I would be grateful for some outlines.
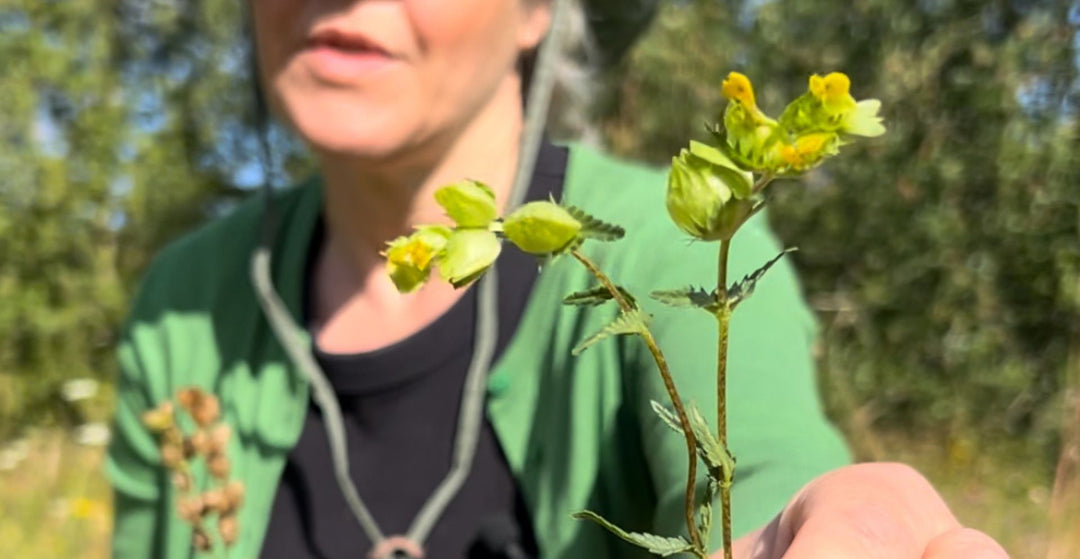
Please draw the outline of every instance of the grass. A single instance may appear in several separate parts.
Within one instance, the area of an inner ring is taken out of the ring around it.
[[[29,439],[26,458],[13,470],[0,473],[0,557],[18,557],[22,559],[97,559],[107,557],[111,515],[108,487],[101,473],[103,450],[99,447],[79,447],[60,431],[39,431]],[[976,449],[965,443],[942,444],[929,438],[920,441],[902,433],[871,433],[882,459],[902,461],[913,465],[925,474],[942,493],[962,522],[991,534],[1003,544],[1014,559],[1045,558],[1050,544],[1048,513],[1054,473],[1025,467],[1015,448]]]
[[[65,433],[57,431],[37,431],[26,440],[25,458],[10,471],[0,471],[0,557],[17,557],[23,559],[95,559],[108,557],[108,538],[111,528],[110,492],[102,475],[103,448],[76,445]]]

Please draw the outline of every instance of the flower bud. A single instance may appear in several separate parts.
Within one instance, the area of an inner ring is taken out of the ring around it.
[[[674,160],[669,177],[666,204],[670,217],[678,227],[692,236],[706,241],[729,240],[753,210],[755,204],[750,198],[751,193],[750,174],[715,163],[720,160],[711,155],[709,160],[685,149]],[[705,153],[698,147],[697,152]]]
[[[463,287],[476,279],[493,264],[501,251],[501,243],[492,231],[473,229],[463,229],[453,232],[446,244],[445,249],[438,262],[440,276],[457,288]]]
[[[424,284],[429,278],[433,262],[444,249],[451,234],[451,229],[441,226],[425,226],[419,228],[409,237],[400,237],[388,243],[388,248],[383,254],[387,259],[387,271],[396,287],[402,293],[412,292]]]
[[[464,180],[441,188],[435,192],[435,198],[438,204],[444,208],[448,216],[461,228],[486,228],[497,216],[497,210],[494,193],[486,184],[473,180]]]
[[[508,240],[525,252],[537,255],[547,255],[557,253],[572,245],[582,227],[582,223],[576,219],[565,209],[554,202],[546,201],[536,201],[525,204],[513,212],[504,220],[503,231]]]

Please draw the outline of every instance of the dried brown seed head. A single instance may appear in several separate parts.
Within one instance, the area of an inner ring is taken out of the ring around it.
[[[236,515],[224,515],[219,518],[218,527],[219,533],[225,545],[229,546],[237,541],[239,534],[239,525]]]
[[[196,527],[192,535],[192,544],[195,549],[200,552],[207,552],[211,550],[212,544],[209,536],[203,529]]]
[[[237,510],[243,503],[245,492],[244,484],[237,480],[235,480],[228,483],[223,490],[228,502],[228,509],[232,511]]]
[[[215,396],[198,388],[187,388],[180,390],[177,394],[177,400],[182,408],[187,411],[198,426],[202,428],[208,427],[218,420],[220,416],[220,404]]]
[[[228,443],[231,437],[231,429],[228,425],[223,423],[216,426],[210,431],[209,438],[209,452],[223,453],[226,451]]]
[[[169,469],[177,469],[184,461],[184,454],[182,449],[179,445],[171,444],[163,444],[160,450],[162,462],[165,467]]]
[[[173,484],[177,489],[179,491],[185,493],[190,491],[192,487],[192,480],[190,475],[184,472],[178,472],[172,477]]]
[[[204,501],[199,495],[193,497],[185,498],[180,500],[177,505],[178,515],[185,521],[192,524],[198,523],[203,515],[207,512]]]
[[[185,439],[185,453],[188,457],[205,455],[210,450],[210,438],[205,430],[199,429],[190,436]]]
[[[210,473],[213,476],[217,479],[224,481],[229,477],[231,466],[230,462],[224,454],[212,454],[207,460],[207,466]]]
[[[202,494],[202,501],[207,511],[222,513],[227,509],[228,502],[223,491],[219,489],[211,489]]]

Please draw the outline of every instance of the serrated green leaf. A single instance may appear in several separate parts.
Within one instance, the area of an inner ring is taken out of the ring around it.
[[[601,285],[588,290],[576,292],[566,296],[563,300],[563,304],[577,306],[596,306],[611,300],[614,298],[610,291],[605,287]],[[636,306],[636,299],[626,290],[620,286],[615,286],[619,292],[631,305]]]
[[[583,351],[603,340],[618,335],[637,334],[645,332],[649,316],[637,308],[629,312],[620,312],[619,316],[609,324],[582,342],[571,351],[574,356],[580,355]]]
[[[665,557],[694,550],[692,544],[682,537],[666,537],[648,533],[628,532],[616,526],[595,512],[587,510],[573,514],[574,519],[585,519],[593,521],[606,529],[621,539],[637,546],[645,549],[651,553]]]
[[[797,248],[793,247],[784,250],[752,273],[746,276],[741,280],[735,283],[728,289],[727,300],[728,309],[734,310],[737,305],[748,298],[753,292],[757,284],[774,265],[784,256],[789,253],[797,251]]]
[[[699,533],[701,534],[702,540],[706,542],[710,541],[710,537],[713,520],[713,509],[712,498],[706,498],[699,507],[698,512],[698,520],[697,524]]]
[[[665,423],[679,434],[683,436],[683,431],[678,416],[671,410],[661,403],[651,399],[650,403],[653,410]]]
[[[571,216],[582,224],[582,228],[578,234],[581,238],[598,240],[603,241],[614,241],[620,239],[625,235],[625,231],[622,227],[602,221],[589,214],[583,210],[571,205],[565,205],[564,208],[569,212]]]
[[[721,481],[733,479],[735,463],[734,458],[727,449],[723,447],[713,432],[702,414],[695,404],[691,403],[687,413],[690,424],[698,443],[699,454],[710,470],[710,477],[717,473],[721,475]]]
[[[690,286],[689,287],[672,290],[662,290],[650,292],[650,297],[666,305],[678,308],[683,308],[696,307],[714,313],[717,308],[715,296],[711,293],[702,288]]]

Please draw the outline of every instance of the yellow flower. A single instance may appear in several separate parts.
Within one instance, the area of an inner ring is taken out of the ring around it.
[[[412,235],[399,237],[388,243],[388,249],[382,253],[387,260],[387,271],[398,290],[403,293],[412,292],[424,284],[429,278],[433,261],[444,249],[451,234],[451,229],[441,226],[427,226],[418,228]]]
[[[788,170],[804,171],[818,164],[826,157],[837,153],[838,137],[833,133],[812,133],[797,138],[794,143],[785,143],[780,145],[778,156]]]
[[[854,99],[850,94],[850,80],[847,75],[839,72],[833,72],[823,77],[815,74],[809,78],[809,92],[820,100],[830,114],[834,114],[853,109],[856,103]]]
[[[722,94],[726,99],[735,101],[742,105],[744,109],[751,111],[756,109],[756,103],[752,85],[748,77],[741,73],[732,71],[722,83]]]
[[[738,72],[730,72],[727,78],[722,82],[721,93],[729,102],[723,115],[725,134],[723,141],[728,147],[727,151],[733,160],[746,169],[754,169],[762,167],[764,155],[776,136],[777,122],[769,117],[757,107],[752,85],[747,76]]]
[[[881,104],[876,98],[856,102],[850,93],[850,79],[844,73],[833,72],[824,76],[810,75],[808,91],[788,105],[779,118],[779,124],[788,134],[797,135],[819,132],[836,132],[847,135],[874,137],[884,134],[885,129],[878,114]]]

